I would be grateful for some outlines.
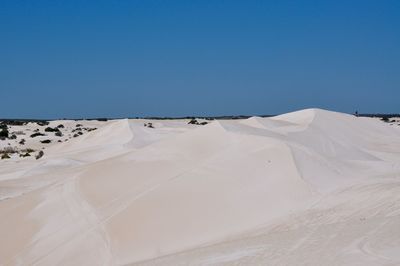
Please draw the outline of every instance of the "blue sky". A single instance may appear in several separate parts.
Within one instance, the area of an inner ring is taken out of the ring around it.
[[[1,106],[0,117],[21,118],[105,117],[274,114],[312,107],[317,107],[344,112],[385,113],[400,113],[400,1],[205,1],[154,1],[150,0],[134,1],[31,1],[0,1],[0,84]]]

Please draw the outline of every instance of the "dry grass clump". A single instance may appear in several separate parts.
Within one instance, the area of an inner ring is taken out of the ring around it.
[[[10,146],[11,147],[4,147],[4,148],[0,150],[0,156],[1,154],[0,158],[3,159],[9,159],[11,158],[10,155],[11,154],[17,153],[19,151],[15,148]]]
[[[21,131],[15,131],[13,132],[12,133],[12,134],[17,135],[26,135],[25,132]]]
[[[7,154],[18,153],[18,149],[14,147],[9,146],[7,147],[2,148],[4,149],[0,149],[0,154]]]

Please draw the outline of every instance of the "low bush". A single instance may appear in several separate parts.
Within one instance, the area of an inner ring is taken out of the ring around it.
[[[10,157],[7,153],[3,153],[5,154],[2,154],[1,159],[10,159]]]
[[[37,121],[36,123],[40,126],[46,126],[50,123],[47,121]]]
[[[59,128],[57,127],[54,128],[48,127],[46,129],[45,127],[45,132],[59,132]]]
[[[199,124],[197,120],[193,118],[194,119],[191,119],[188,123],[188,124],[192,124],[197,125]]]
[[[35,157],[37,161],[39,159],[42,157],[43,157],[44,153],[42,150],[40,151],[39,152]]]
[[[38,132],[35,133],[29,136],[32,138],[34,138],[40,136],[47,136],[45,134]]]
[[[63,133],[62,135],[61,131],[57,131],[55,134],[55,136],[62,137]]]
[[[188,122],[188,124],[199,125],[206,125],[209,123],[204,121],[205,122],[199,122],[195,119],[194,118],[192,119]]]
[[[24,145],[25,143],[25,139],[21,139],[19,142],[20,145]]]
[[[8,126],[4,127],[0,130],[0,139],[5,139],[9,137],[9,132],[7,128],[7,127]]]

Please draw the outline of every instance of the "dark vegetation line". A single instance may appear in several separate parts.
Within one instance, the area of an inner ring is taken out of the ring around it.
[[[400,117],[400,114],[358,114],[359,117],[372,117],[381,118],[385,118]]]

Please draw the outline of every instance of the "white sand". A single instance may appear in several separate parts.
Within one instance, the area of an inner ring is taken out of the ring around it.
[[[246,120],[214,121],[205,126],[188,125],[186,120],[161,121],[121,120],[104,122],[78,121],[85,126],[99,128],[63,143],[54,142],[46,147],[44,157],[38,160],[31,158],[13,158],[0,161],[0,265],[245,265],[400,265],[400,128],[369,118],[359,118],[349,115],[316,109],[309,109],[271,118],[254,117]],[[146,122],[152,122],[155,128],[143,127]],[[39,145],[31,140],[26,145]],[[55,126],[61,121],[53,121],[50,125]],[[77,123],[70,120],[71,128]]]

